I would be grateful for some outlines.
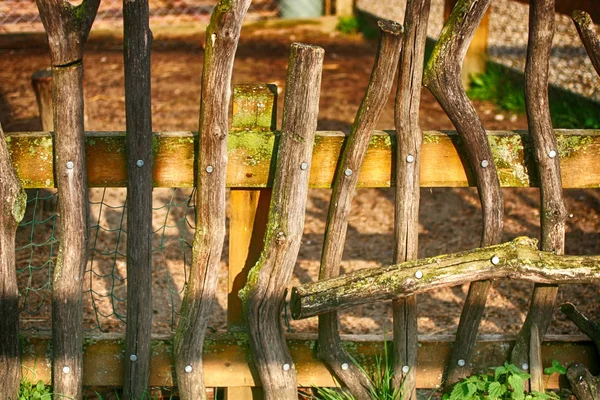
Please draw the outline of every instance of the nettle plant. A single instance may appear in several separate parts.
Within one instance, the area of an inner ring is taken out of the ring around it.
[[[450,394],[444,394],[443,400],[546,400],[561,399],[555,392],[532,392],[526,393],[524,387],[524,382],[531,377],[513,364],[505,363],[503,366],[492,368],[494,375],[480,374],[471,376],[456,384]],[[558,361],[554,360],[551,367],[545,368],[544,373],[549,376],[555,373],[566,374],[566,369]]]

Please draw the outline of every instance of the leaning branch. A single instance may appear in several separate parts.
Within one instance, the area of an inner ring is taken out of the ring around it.
[[[293,288],[291,304],[292,316],[296,319],[301,319],[332,311],[350,308],[359,305],[398,298],[426,292],[440,288],[458,285],[482,279],[494,279],[507,278],[548,284],[589,282],[600,277],[600,256],[564,256],[538,250],[537,240],[525,237],[521,237],[509,242],[468,251],[428,258],[380,268],[362,270],[335,278],[302,285]]]
[[[595,30],[595,26],[590,15],[583,11],[577,10],[573,12],[572,18],[575,24],[580,37],[596,71],[600,76],[600,40]]]

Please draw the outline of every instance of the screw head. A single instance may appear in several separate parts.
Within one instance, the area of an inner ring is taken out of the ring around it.
[[[462,367],[466,365],[466,363],[464,359],[460,359],[457,361],[457,365],[460,367]]]
[[[342,363],[341,365],[341,369],[345,371],[346,369],[347,371],[349,367],[348,363]]]
[[[481,165],[483,168],[487,168],[489,165],[489,161],[487,160],[483,160],[481,161]]]
[[[129,360],[133,362],[137,361],[137,356],[135,354],[131,354],[133,355],[130,355],[129,359],[131,359]]]
[[[68,161],[67,163],[66,161],[66,167],[69,169],[73,169],[74,167],[74,163],[72,161]]]
[[[419,270],[415,272],[415,276],[417,279],[421,279],[423,276],[423,272]]]
[[[301,170],[307,170],[308,168],[308,163],[306,162],[302,162],[300,166]]]
[[[521,367],[523,371],[524,370],[528,370],[529,369],[529,365],[527,363],[523,363]]]
[[[550,150],[548,154],[549,157],[551,158],[555,158],[557,156],[557,152],[554,150]]]
[[[345,170],[344,173],[345,175],[349,177],[350,176],[353,174],[353,171],[349,168]]]
[[[210,174],[210,172],[211,174],[214,170],[213,166],[209,165],[206,168],[206,172]]]
[[[191,373],[193,369],[191,365],[186,365],[184,369],[186,373]]]
[[[62,369],[63,373],[68,374],[70,373],[70,367],[68,366],[64,366]]]
[[[408,365],[406,365],[402,367],[402,372],[404,373],[408,373],[410,369]]]
[[[283,368],[284,371],[289,371],[290,369],[290,364],[286,363],[285,363],[282,368]]]
[[[499,256],[495,255],[491,258],[491,263],[494,265],[498,265],[500,262]]]
[[[568,216],[569,218],[573,218],[574,214],[570,213]]]
[[[137,160],[136,164],[138,168],[139,167],[140,168],[144,166],[144,161],[140,159],[141,160]]]
[[[408,156],[407,154],[406,161],[408,163],[413,163],[415,161],[415,157],[411,154],[409,154]]]

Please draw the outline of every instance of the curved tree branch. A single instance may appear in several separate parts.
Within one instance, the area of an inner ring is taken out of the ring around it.
[[[583,11],[577,10],[573,12],[572,18],[576,26],[579,35],[597,73],[600,75],[600,40],[596,32],[595,26],[590,15]]]

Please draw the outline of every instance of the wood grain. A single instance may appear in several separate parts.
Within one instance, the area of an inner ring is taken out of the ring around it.
[[[572,15],[572,18],[576,26],[578,33],[594,67],[597,73],[600,75],[600,40],[596,31],[596,28],[590,15],[584,11],[579,10],[575,10]]]

